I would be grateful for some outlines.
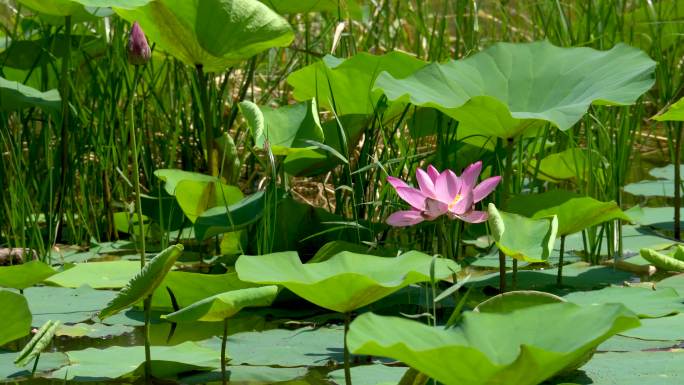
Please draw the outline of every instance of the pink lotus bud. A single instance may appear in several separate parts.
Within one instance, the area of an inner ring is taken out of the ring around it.
[[[137,65],[144,65],[151,59],[151,51],[144,33],[137,21],[134,22],[130,32],[129,40],[127,49],[128,53],[128,60],[130,64]]]

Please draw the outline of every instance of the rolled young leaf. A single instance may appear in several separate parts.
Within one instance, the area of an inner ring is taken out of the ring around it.
[[[147,262],[143,268],[118,294],[99,314],[99,318],[103,320],[141,301],[151,295],[164,279],[166,275],[171,269],[180,255],[182,254],[183,246],[179,244],[169,247]]]
[[[60,324],[59,321],[48,320],[36,333],[15,359],[14,362],[17,366],[26,366],[31,360],[35,358],[48,346],[55,334]]]

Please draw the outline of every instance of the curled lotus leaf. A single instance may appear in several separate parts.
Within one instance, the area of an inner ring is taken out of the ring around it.
[[[248,307],[269,306],[275,298],[278,292],[278,287],[274,285],[268,286],[242,289],[225,292],[206,298],[180,310],[161,317],[172,322],[191,322],[196,321],[215,322],[222,321],[238,313],[243,308]]]
[[[324,262],[303,264],[296,252],[282,252],[259,256],[240,256],[235,265],[239,278],[244,281],[262,284],[275,284],[284,286],[299,296],[317,305],[337,312],[346,313],[372,303],[413,283],[430,281],[430,271],[433,260],[431,256],[415,251],[411,251],[394,258],[389,258],[348,252],[344,251],[337,254]],[[437,280],[446,278],[459,271],[459,266],[451,260],[436,258],[434,268],[434,278]]]
[[[518,385],[536,385],[580,363],[602,342],[616,334],[640,325],[639,319],[621,304],[608,304],[604,306],[580,306],[570,303],[553,303],[519,310],[506,314],[468,312],[464,314],[463,321],[459,326],[449,329],[431,327],[415,321],[366,313],[352,322],[347,340],[351,353],[388,357],[399,360],[442,383],[448,385],[468,384],[473,385],[497,384]]]

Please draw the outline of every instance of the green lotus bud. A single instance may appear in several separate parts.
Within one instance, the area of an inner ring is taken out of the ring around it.
[[[128,60],[130,64],[137,65],[144,65],[151,59],[151,51],[144,33],[137,21],[134,22],[130,32],[129,40],[127,49],[128,53]]]

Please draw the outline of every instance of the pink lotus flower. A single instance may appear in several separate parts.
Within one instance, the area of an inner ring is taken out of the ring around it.
[[[475,210],[475,203],[479,202],[492,192],[500,181],[502,177],[496,176],[488,178],[476,185],[478,177],[482,168],[482,162],[478,161],[467,167],[459,177],[452,171],[447,169],[441,173],[432,165],[428,166],[427,171],[418,168],[415,175],[420,189],[411,187],[401,180],[391,176],[386,179],[394,187],[398,195],[411,206],[411,210],[395,212],[388,217],[387,223],[393,226],[399,227],[415,225],[423,221],[431,221],[446,213],[451,219],[459,219],[471,223],[479,223],[487,220],[487,212]]]

